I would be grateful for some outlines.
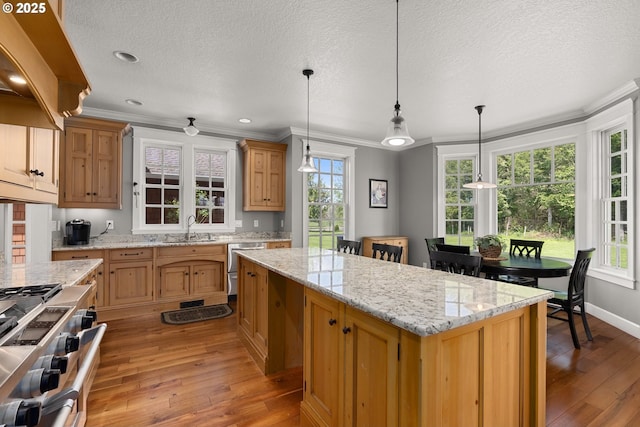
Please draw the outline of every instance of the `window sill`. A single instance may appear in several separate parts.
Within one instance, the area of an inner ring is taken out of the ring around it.
[[[611,271],[603,269],[591,268],[587,271],[587,276],[602,280],[612,284],[631,289],[635,289],[635,280],[626,276],[616,274]]]

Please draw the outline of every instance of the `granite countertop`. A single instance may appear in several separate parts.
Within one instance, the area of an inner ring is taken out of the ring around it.
[[[225,245],[231,243],[260,242],[267,242],[290,241],[291,237],[274,237],[270,236],[266,237],[230,236],[229,235],[210,237],[206,233],[201,235],[196,234],[191,240],[186,241],[183,234],[176,236],[170,236],[161,240],[156,237],[139,240],[134,239],[128,240],[104,240],[92,238],[89,244],[85,245],[60,245],[52,247],[52,251],[94,250],[115,249],[123,248],[160,247],[183,246],[214,245]]]
[[[313,248],[293,248],[293,249],[239,251],[240,255],[284,276],[389,323],[421,336],[431,335],[547,300],[554,295],[550,291],[428,269],[420,267],[378,260],[366,257]]]
[[[80,284],[83,277],[93,269],[102,264],[102,259],[90,259],[88,260],[54,261],[50,262],[34,263],[26,265],[4,266],[0,266],[0,288],[25,286],[58,283],[64,286],[71,286]]]

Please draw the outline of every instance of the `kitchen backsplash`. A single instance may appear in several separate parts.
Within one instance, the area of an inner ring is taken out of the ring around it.
[[[128,234],[124,235],[120,234],[108,234],[92,237],[89,245],[104,244],[148,242],[173,243],[185,241],[185,233],[163,234]],[[230,242],[237,240],[261,240],[284,239],[291,239],[291,232],[243,232],[241,233],[192,233],[190,241]],[[66,247],[65,240],[59,237],[52,240],[52,248],[62,247]],[[4,253],[0,252],[0,258]]]

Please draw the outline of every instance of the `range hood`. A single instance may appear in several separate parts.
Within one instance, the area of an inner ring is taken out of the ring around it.
[[[44,2],[45,7],[43,13],[19,13],[14,9],[12,13],[0,13],[0,92],[0,123],[62,130],[64,126],[64,118],[80,114],[83,100],[90,92],[90,85],[67,37],[60,20],[62,1],[54,2]],[[22,85],[14,83],[9,78],[16,75],[23,78],[27,83]]]

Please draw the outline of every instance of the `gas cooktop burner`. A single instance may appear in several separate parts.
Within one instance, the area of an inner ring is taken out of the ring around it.
[[[7,300],[18,300],[27,297],[40,297],[44,303],[50,299],[62,289],[62,284],[44,284],[42,285],[26,286],[22,287],[0,288],[0,301]]]

